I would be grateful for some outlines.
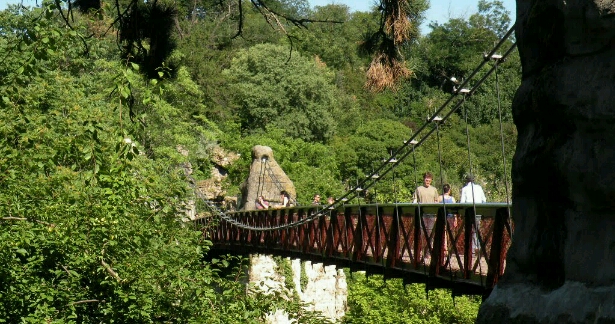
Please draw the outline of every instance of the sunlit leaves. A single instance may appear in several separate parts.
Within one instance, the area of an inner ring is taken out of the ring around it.
[[[336,90],[332,83],[332,75],[326,67],[296,53],[290,55],[285,47],[270,45],[258,45],[246,50],[240,51],[234,59],[229,69],[224,72],[230,79],[230,86],[235,92],[234,101],[241,119],[242,126],[247,133],[265,129],[269,125],[285,130],[288,136],[310,141],[326,142],[335,133],[336,123],[331,111],[338,106]]]
[[[456,297],[454,301],[449,291],[437,289],[426,293],[424,285],[416,284],[404,285],[401,279],[393,279],[383,280],[382,276],[366,276],[360,273],[355,273],[347,276],[349,291],[348,301],[349,309],[342,323],[405,323],[409,324],[470,323],[474,323],[480,302],[478,297]]]
[[[180,119],[184,117],[178,107],[193,106],[198,93],[185,72],[177,85],[170,82],[149,82],[138,74],[138,66],[100,58],[114,55],[105,51],[104,40],[94,40],[93,58],[82,57],[80,40],[74,32],[55,23],[55,11],[38,10],[17,15],[6,11],[0,13],[0,26],[14,28],[0,37],[0,44],[5,60],[0,62],[0,93],[2,97],[0,115],[0,216],[0,319],[9,323],[67,322],[72,323],[104,322],[108,323],[193,322],[204,323],[216,317],[221,323],[234,316],[259,317],[267,307],[247,298],[241,283],[223,279],[207,264],[202,262],[202,252],[208,245],[201,233],[181,224],[181,208],[189,197],[184,172],[179,169],[173,155],[160,159],[151,159],[151,152],[175,151],[175,145],[196,142],[190,135],[196,133],[209,140],[215,139],[215,129],[206,129],[207,120]],[[130,121],[127,102],[132,97],[146,101],[144,105],[135,104],[135,121]],[[178,98],[187,100],[185,105],[166,102]],[[223,285],[231,300],[216,291]],[[229,305],[235,310],[234,314],[222,314]],[[157,133],[144,126],[160,127]],[[181,133],[187,129],[194,131],[188,135]],[[141,154],[149,148],[150,155]]]

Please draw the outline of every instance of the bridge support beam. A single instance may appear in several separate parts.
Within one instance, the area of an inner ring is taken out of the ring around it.
[[[522,65],[523,79],[513,102],[513,113],[518,132],[517,146],[512,169],[513,186],[512,211],[515,227],[512,246],[507,256],[505,274],[481,308],[476,323],[615,323],[615,151],[613,141],[615,137],[615,46],[615,0],[517,0],[516,37]]]

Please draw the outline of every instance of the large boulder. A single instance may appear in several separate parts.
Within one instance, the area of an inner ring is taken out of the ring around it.
[[[477,323],[615,323],[615,175],[615,126],[615,0],[517,0],[517,15],[516,34],[523,72],[523,80],[513,103],[514,118],[519,134],[513,164],[512,214],[515,225],[513,243],[507,257],[505,275],[480,309]]]
[[[240,187],[242,195],[242,199],[240,203],[240,209],[247,210],[255,209],[255,204],[258,196],[262,195],[272,205],[280,204],[280,191],[286,191],[291,196],[291,202],[296,202],[296,191],[294,185],[290,179],[277,163],[273,155],[272,148],[265,146],[257,145],[252,148],[252,161],[249,176]]]

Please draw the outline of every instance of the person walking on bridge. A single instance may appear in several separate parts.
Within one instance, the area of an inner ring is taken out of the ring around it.
[[[461,194],[460,203],[486,203],[486,197],[482,188],[480,185],[474,183],[475,179],[472,174],[468,174],[465,178],[466,184],[462,189]],[[479,234],[482,215],[475,215],[476,228],[473,232],[472,245],[473,245],[472,250],[474,256],[480,257],[480,247]]]
[[[433,179],[433,175],[429,172],[425,172],[423,176],[423,185],[417,187],[414,193],[413,203],[430,203],[432,204],[437,203],[438,195],[437,189],[433,186],[431,186]],[[422,213],[419,206],[419,212],[424,221],[428,244],[425,248],[424,255],[426,256],[431,254],[430,249],[432,245],[432,234],[436,216],[435,214]]]
[[[433,180],[433,176],[430,172],[426,172],[423,176],[423,185],[417,187],[414,193],[413,199],[413,203],[437,203],[438,195],[437,189],[433,186],[431,184]]]
[[[443,194],[439,196],[438,197],[437,202],[440,203],[444,203],[448,204],[451,203],[455,203],[456,201],[454,197],[450,195],[451,188],[449,184],[444,184],[443,187]]]
[[[321,196],[319,194],[315,194],[317,195],[314,195],[313,200],[311,204],[314,205],[319,205],[322,203],[320,202]]]
[[[474,176],[470,174],[465,177],[466,185],[462,189],[461,194],[460,203],[473,203],[471,202],[480,203],[486,203],[486,197],[482,188],[480,185],[474,183]]]

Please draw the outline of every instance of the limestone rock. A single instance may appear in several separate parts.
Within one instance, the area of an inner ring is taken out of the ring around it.
[[[265,319],[265,323],[268,324],[296,324],[298,320],[292,319],[290,319],[288,313],[282,310],[278,309],[275,310],[275,311],[266,315]]]
[[[295,276],[294,281],[296,288],[302,301],[310,305],[308,310],[321,312],[327,319],[337,320],[342,318],[345,314],[347,306],[347,286],[345,274],[342,269],[338,269],[334,266],[325,266],[320,263],[312,263],[308,261],[302,264],[300,259],[296,259],[292,261],[293,269],[299,268],[293,272]],[[307,283],[305,289],[301,290],[300,278],[301,274],[301,270],[303,270],[307,279]]]
[[[347,286],[345,274],[342,269],[338,269],[334,266],[324,266],[320,263],[302,262],[298,259],[289,260],[291,264],[294,288],[290,291],[285,285],[285,278],[279,271],[278,266],[271,256],[265,255],[250,255],[249,281],[267,293],[281,292],[283,296],[291,299],[295,290],[301,301],[308,305],[306,310],[321,312],[323,316],[331,321],[336,322],[344,316],[347,306]],[[266,322],[279,324],[292,322],[284,312],[277,311],[267,316]],[[302,290],[301,277],[303,272],[306,280],[304,291]]]
[[[267,293],[282,292],[287,290],[284,285],[285,281],[283,275],[277,271],[278,266],[275,261],[270,255],[252,254],[250,257],[250,267],[248,279],[250,283],[256,284],[263,292]],[[286,294],[290,296],[290,293]]]
[[[212,148],[211,157],[210,161],[214,164],[211,168],[211,178],[197,182],[197,187],[203,197],[208,200],[224,202],[225,206],[229,206],[236,205],[236,198],[230,198],[226,197],[227,191],[223,188],[222,183],[228,174],[226,168],[233,163],[239,158],[239,154],[227,151],[220,147],[218,146]]]
[[[494,291],[481,307],[477,323],[574,323],[615,322],[615,189],[615,151],[613,143],[615,136],[615,25],[615,0],[517,0],[517,18],[516,31],[523,72],[523,80],[513,102],[513,113],[518,132],[518,141],[512,169],[513,186],[512,211],[515,228],[512,245],[507,257],[505,274]]]
[[[242,200],[239,207],[244,210],[250,210],[255,209],[255,203],[259,195],[263,195],[266,200],[272,205],[280,203],[280,192],[284,190],[289,193],[292,202],[296,201],[296,193],[295,188],[292,182],[275,160],[272,149],[266,146],[257,145],[252,148],[252,161],[249,176],[240,187],[242,195]]]

